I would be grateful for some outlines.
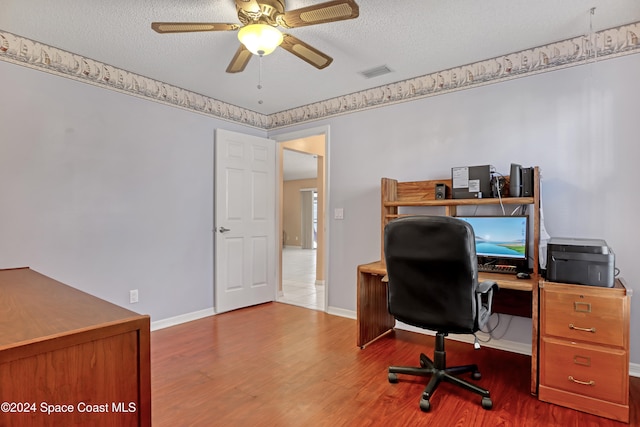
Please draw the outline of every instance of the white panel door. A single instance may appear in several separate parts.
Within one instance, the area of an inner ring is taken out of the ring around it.
[[[275,300],[276,289],[275,272],[276,247],[275,234],[275,142],[268,139],[217,129],[215,140],[215,215],[214,223],[215,237],[215,311],[219,313]]]

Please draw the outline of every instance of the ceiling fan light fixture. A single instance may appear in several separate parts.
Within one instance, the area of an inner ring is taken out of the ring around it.
[[[261,56],[267,55],[273,52],[283,41],[283,34],[276,28],[267,24],[250,24],[241,28],[238,33],[238,40],[252,53]]]

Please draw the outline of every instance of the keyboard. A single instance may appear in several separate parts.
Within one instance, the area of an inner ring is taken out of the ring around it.
[[[515,266],[506,265],[486,264],[478,264],[478,272],[495,273],[516,274],[517,270]]]

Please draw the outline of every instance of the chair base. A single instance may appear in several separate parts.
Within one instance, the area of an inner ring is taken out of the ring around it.
[[[388,379],[390,383],[396,383],[398,380],[397,374],[417,376],[432,376],[423,392],[420,402],[420,409],[426,412],[430,410],[430,399],[438,386],[443,381],[450,383],[475,393],[482,397],[481,404],[484,409],[491,409],[493,405],[491,400],[489,391],[476,385],[457,377],[465,373],[471,373],[471,377],[475,380],[481,379],[481,375],[476,364],[450,367],[446,367],[446,353],[444,350],[444,339],[445,333],[438,333],[436,336],[436,348],[434,354],[435,362],[424,354],[420,354],[420,367],[408,367],[392,366],[388,368]]]

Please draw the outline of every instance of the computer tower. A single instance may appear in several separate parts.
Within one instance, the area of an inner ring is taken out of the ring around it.
[[[457,167],[452,168],[452,191],[451,189],[452,198],[456,199],[479,198],[492,198],[491,181],[491,171],[492,167],[488,165],[479,166]]]

